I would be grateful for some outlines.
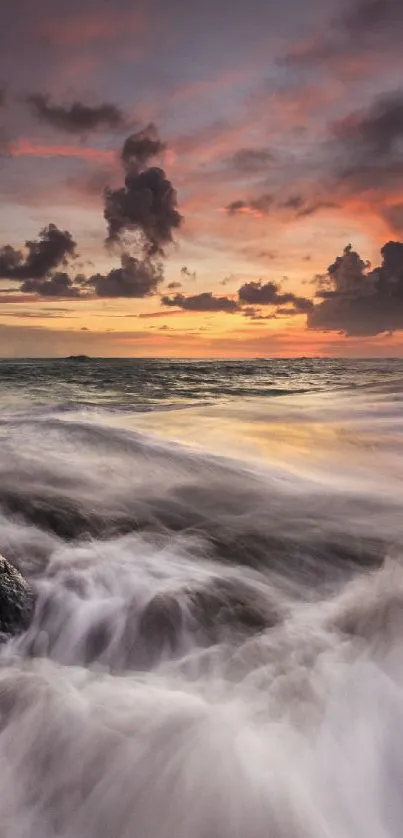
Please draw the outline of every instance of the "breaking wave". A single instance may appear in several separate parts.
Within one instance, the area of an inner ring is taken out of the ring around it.
[[[0,647],[0,834],[6,838],[151,838],[291,838],[400,838],[403,820],[403,643],[402,389],[396,382],[366,389],[262,400],[123,417],[106,412],[46,412],[3,414],[0,424],[0,550],[32,582],[37,600],[29,630]]]

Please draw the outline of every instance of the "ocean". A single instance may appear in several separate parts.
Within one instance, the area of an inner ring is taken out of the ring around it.
[[[268,359],[241,361],[76,359],[0,361],[0,551],[32,583],[37,599],[30,628],[0,646],[0,835],[4,838],[245,838],[401,838],[403,812],[403,359]]]

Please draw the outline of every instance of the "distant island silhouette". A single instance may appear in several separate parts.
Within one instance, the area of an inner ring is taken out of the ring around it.
[[[77,362],[81,362],[86,361],[91,359],[89,356],[85,355],[70,355],[72,356],[67,356],[66,360],[76,361]]]

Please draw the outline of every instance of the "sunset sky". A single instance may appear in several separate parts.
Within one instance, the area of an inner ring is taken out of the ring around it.
[[[403,169],[403,0],[217,0],[69,0],[18,0],[4,4],[0,17],[0,356],[54,356],[75,353],[104,356],[252,357],[330,355],[403,355],[403,244]]]

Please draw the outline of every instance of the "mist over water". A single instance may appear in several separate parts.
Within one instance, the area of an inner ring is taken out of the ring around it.
[[[403,818],[403,491],[403,361],[303,361],[265,362],[83,362],[3,362],[0,366],[0,550],[33,584],[37,598],[34,619],[27,632],[0,647],[0,835],[6,838],[183,838],[401,838]]]

